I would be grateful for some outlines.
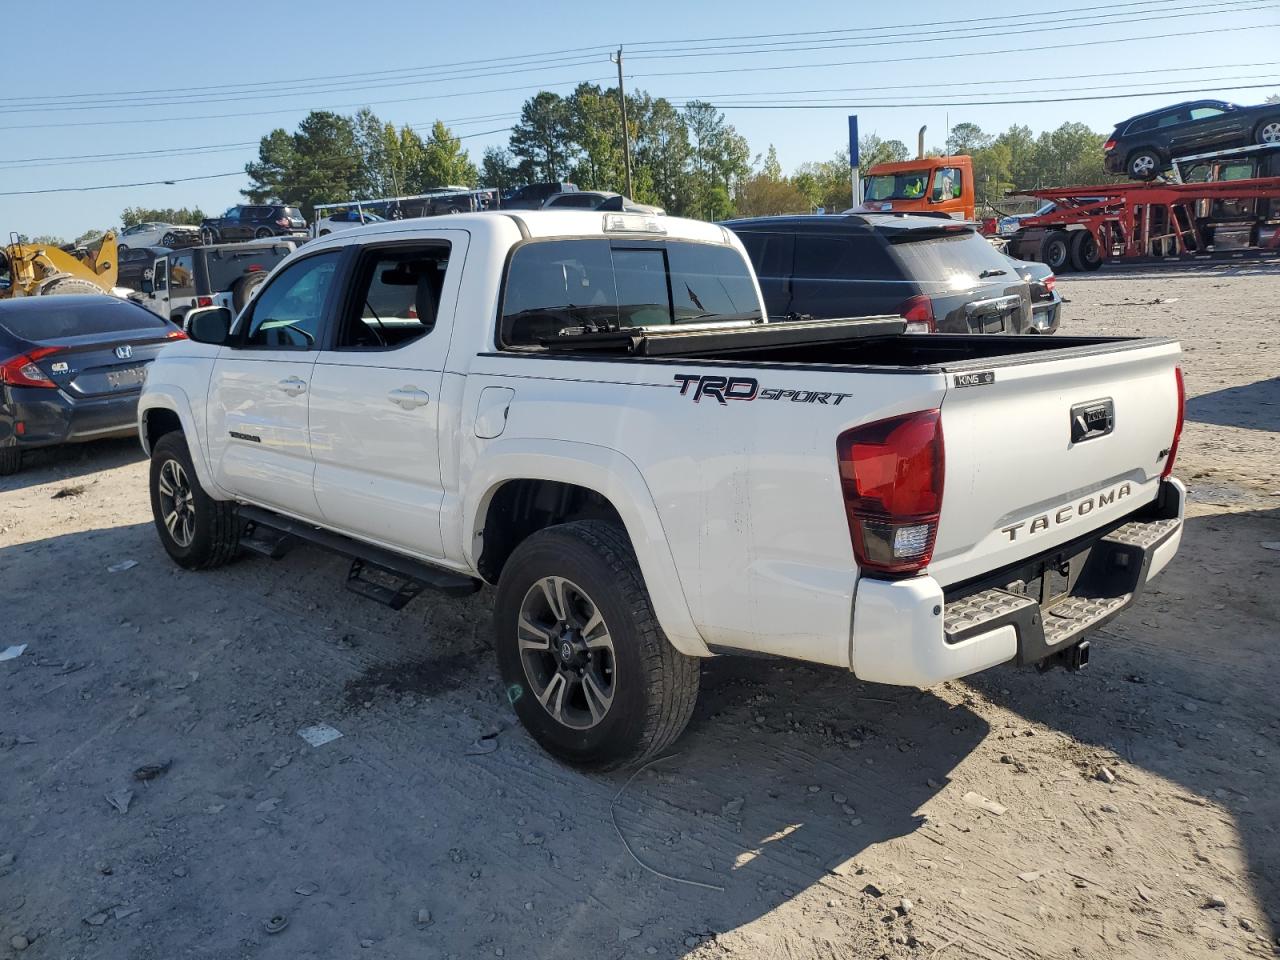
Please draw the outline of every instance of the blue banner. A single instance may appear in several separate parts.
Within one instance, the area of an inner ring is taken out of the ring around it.
[[[856,115],[849,115],[848,119],[849,135],[849,152],[851,169],[859,166],[858,129],[857,119]]]

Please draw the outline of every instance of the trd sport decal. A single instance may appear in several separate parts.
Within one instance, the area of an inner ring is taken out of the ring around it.
[[[775,388],[760,388],[756,378],[676,374],[673,379],[680,384],[680,396],[692,395],[694,402],[698,403],[705,397],[714,399],[722,406],[731,401],[779,400],[801,403],[814,403],[837,405],[852,395],[845,393]]]

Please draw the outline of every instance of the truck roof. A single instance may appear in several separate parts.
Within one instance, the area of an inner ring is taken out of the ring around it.
[[[448,229],[461,229],[484,235],[499,233],[514,223],[527,238],[614,236],[646,236],[655,239],[678,239],[725,244],[735,242],[719,224],[662,215],[551,209],[550,210],[488,211],[454,214],[444,218],[418,218],[369,224],[342,231],[307,245],[306,250],[315,250],[321,245],[344,245],[352,239],[385,235],[410,235]],[[606,229],[606,222],[616,226]]]

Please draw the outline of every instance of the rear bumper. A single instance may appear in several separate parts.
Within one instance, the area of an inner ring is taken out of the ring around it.
[[[92,399],[70,399],[59,389],[9,387],[0,407],[0,447],[34,448],[135,434],[136,430],[136,412],[140,391]]]
[[[860,578],[854,604],[852,669],[861,680],[923,688],[1010,661],[1033,664],[1076,643],[1129,606],[1152,578],[1167,566],[1180,545],[1186,490],[1178,480],[1164,482],[1158,500],[1117,526],[1070,546],[1071,585],[1066,596],[1045,606],[1026,593],[1009,588],[1037,564],[1032,560],[1018,569],[999,572],[984,582],[947,592],[929,576],[897,581]]]

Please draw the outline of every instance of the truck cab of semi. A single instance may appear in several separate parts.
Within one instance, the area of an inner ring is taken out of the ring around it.
[[[911,213],[967,220],[975,219],[975,201],[972,160],[968,155],[925,157],[906,161],[876,164],[868,169],[862,179],[860,212],[876,212]]]

